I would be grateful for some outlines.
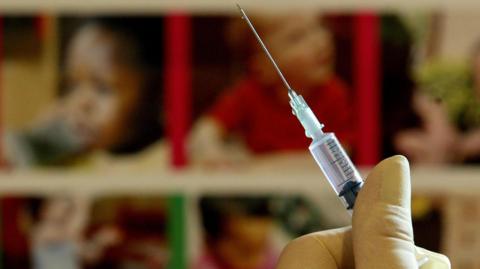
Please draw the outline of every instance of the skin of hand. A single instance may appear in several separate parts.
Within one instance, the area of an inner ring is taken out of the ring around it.
[[[427,256],[429,260],[421,269],[450,269],[450,262],[446,256],[415,247],[414,243],[410,209],[411,192],[410,187],[410,171],[407,159],[402,156],[394,156],[383,161],[376,166],[370,174],[357,198],[353,215],[352,227],[348,227],[314,233],[296,239],[287,245],[280,258],[276,269],[291,269],[295,268],[310,269],[341,269],[354,268],[361,269],[368,268],[413,269],[418,268],[415,255],[415,248],[419,253]]]

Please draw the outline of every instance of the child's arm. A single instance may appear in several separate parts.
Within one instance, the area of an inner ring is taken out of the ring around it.
[[[461,159],[463,160],[480,156],[480,127],[469,132],[464,135],[459,139],[458,152]]]
[[[249,155],[246,149],[242,143],[235,143],[231,141],[226,141],[229,135],[225,128],[212,116],[204,116],[195,125],[188,141],[189,153],[194,163],[199,163],[207,166],[220,167],[232,167],[245,163]]]
[[[226,153],[224,149],[224,142],[225,130],[212,116],[204,116],[196,123],[188,139],[188,147],[190,156],[194,162],[212,162],[219,161],[225,158]]]
[[[66,231],[70,238],[77,240],[81,240],[83,236],[86,227],[88,223],[90,211],[90,203],[89,198],[76,196],[71,199],[73,207],[70,218],[69,222],[67,222],[66,227]]]
[[[67,243],[78,244],[82,239],[85,226],[88,219],[88,201],[85,199],[70,199],[62,197],[57,197],[47,200],[43,210],[46,212],[35,228],[33,234],[33,240],[35,245],[47,245],[51,243]],[[67,202],[72,204],[72,208],[67,211],[63,208]]]
[[[123,235],[119,228],[114,226],[104,226],[99,229],[90,239],[85,241],[81,246],[80,250],[80,254],[86,264],[93,264],[102,258],[102,256],[106,250],[110,247],[120,244],[124,240]]]
[[[188,144],[190,156],[194,162],[196,161],[204,164],[216,166],[231,166],[236,162],[241,160],[238,148],[232,148],[231,143],[226,143],[226,139],[234,133],[239,135],[240,139],[243,139],[242,127],[247,120],[248,109],[246,104],[250,97],[248,96],[251,90],[248,82],[242,82],[232,88],[226,91],[212,107],[209,112],[197,121],[189,137]]]

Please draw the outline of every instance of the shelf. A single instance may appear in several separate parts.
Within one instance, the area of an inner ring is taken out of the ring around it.
[[[38,194],[78,193],[97,195],[112,194],[159,194],[182,193],[188,195],[198,195],[204,193],[231,193],[264,194],[273,193],[277,194],[294,192],[305,193],[331,192],[321,172],[313,165],[307,165],[300,167],[293,167],[286,169],[278,169],[278,167],[288,167],[283,164],[274,169],[267,169],[268,166],[260,167],[252,167],[240,170],[233,170],[209,171],[202,169],[189,169],[182,171],[158,170],[149,170],[141,172],[136,170],[115,172],[75,172],[71,171],[5,172],[0,175],[0,195],[5,194],[27,195]],[[444,167],[440,168],[426,167],[417,167],[412,170],[412,186],[414,194],[434,195],[480,195],[480,169],[475,167]],[[367,174],[369,169],[362,169],[362,174]]]
[[[236,12],[234,5],[235,1],[213,0],[140,0],[133,1],[129,0],[106,0],[102,1],[94,0],[75,1],[67,0],[52,0],[48,1],[28,0],[4,0],[0,2],[0,9],[2,13],[31,12],[49,12],[86,13],[164,13],[176,10],[181,10],[194,13],[231,13]],[[427,0],[418,1],[410,0],[399,1],[379,0],[367,0],[363,1],[353,0],[345,0],[341,1],[329,0],[318,1],[314,0],[281,1],[269,0],[259,1],[253,0],[242,0],[238,3],[251,10],[276,11],[289,11],[298,9],[309,10],[313,9],[324,10],[334,10],[397,9],[461,9],[470,10],[473,8],[480,8],[480,1],[468,0],[449,1]]]

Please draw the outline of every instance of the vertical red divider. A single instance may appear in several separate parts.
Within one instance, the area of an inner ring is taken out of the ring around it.
[[[45,14],[41,14],[36,16],[34,22],[35,34],[38,40],[43,41],[44,41],[46,35],[47,25],[47,18]]]
[[[0,15],[0,139],[4,140],[3,139],[3,93],[3,65],[4,61],[3,54],[4,43],[3,26],[3,19]],[[1,258],[2,263],[0,266],[3,267],[4,265],[3,261],[4,259],[6,243],[5,244],[6,229],[5,220],[9,218],[9,213],[7,209],[8,200],[2,197],[0,200],[0,215],[1,217],[0,222],[1,242],[0,240]],[[3,143],[0,143],[0,168],[3,168],[4,161],[4,152]]]
[[[0,15],[0,138],[2,142],[3,140],[4,125],[3,122],[3,85],[4,85],[3,80],[3,75],[4,53],[4,33],[3,28],[4,24],[3,19]],[[4,148],[3,143],[0,143],[0,167],[4,167],[5,164],[4,159]]]
[[[1,258],[2,264],[0,264],[1,267],[5,266],[5,262],[8,262],[10,266],[17,266],[22,267],[25,261],[24,256],[28,250],[27,244],[25,238],[20,230],[20,226],[19,222],[21,209],[22,204],[18,198],[4,196],[6,197],[0,197],[0,222],[1,240],[0,244],[2,257]],[[0,17],[0,139],[3,141],[5,130],[3,116],[3,99],[4,93],[3,70],[5,41],[4,34],[4,21],[2,17]],[[4,171],[9,168],[5,158],[4,151],[4,147],[2,143],[0,143],[0,169]]]
[[[191,100],[191,24],[190,17],[184,14],[177,13],[166,16],[165,23],[165,97],[166,121],[166,132],[171,144],[171,162],[174,167],[178,168],[186,165],[188,160],[186,149],[186,138],[190,122]]]
[[[377,14],[369,12],[363,12],[355,16],[354,31],[354,84],[356,89],[357,111],[356,116],[358,138],[356,148],[357,148],[356,163],[360,165],[374,165],[380,160],[381,152],[381,132],[380,109],[381,105],[380,60],[380,20]]]

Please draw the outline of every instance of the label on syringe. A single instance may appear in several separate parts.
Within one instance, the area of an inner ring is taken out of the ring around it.
[[[350,159],[333,133],[326,133],[324,137],[312,143],[309,148],[313,156],[325,175],[325,176],[337,193],[342,199],[347,209],[352,209],[358,192],[363,184],[363,181]]]

